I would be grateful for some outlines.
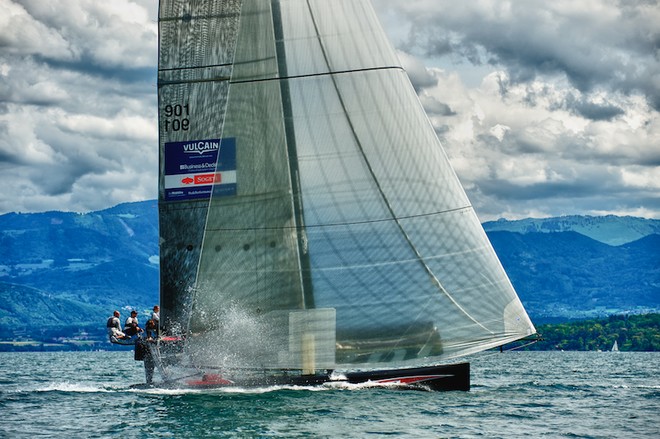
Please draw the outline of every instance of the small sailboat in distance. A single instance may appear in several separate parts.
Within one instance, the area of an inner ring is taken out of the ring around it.
[[[368,0],[160,0],[158,81],[160,165],[159,185],[161,338],[155,354],[169,385],[203,387],[291,384],[316,385],[331,382],[368,383],[438,390],[469,390],[469,365],[459,358],[529,336],[536,332],[494,251],[414,91]]]
[[[611,351],[614,352],[619,352],[618,342],[619,341],[615,340],[612,346]]]

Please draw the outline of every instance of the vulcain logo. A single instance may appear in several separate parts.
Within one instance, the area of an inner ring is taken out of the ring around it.
[[[183,145],[183,149],[185,153],[197,153],[202,154],[206,152],[215,151],[219,150],[220,145],[220,141],[197,141],[199,142],[185,143]]]

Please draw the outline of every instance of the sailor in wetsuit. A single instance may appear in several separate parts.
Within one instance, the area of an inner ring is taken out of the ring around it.
[[[139,338],[136,342],[134,356],[135,361],[144,361],[145,375],[147,385],[153,385],[153,375],[155,367],[155,362],[153,349],[155,349],[154,345],[155,341],[152,339],[147,339]]]
[[[128,336],[121,330],[120,320],[119,319],[120,315],[119,311],[115,310],[113,314],[107,321],[107,332],[110,342],[117,343],[121,340],[125,340],[131,338]]]

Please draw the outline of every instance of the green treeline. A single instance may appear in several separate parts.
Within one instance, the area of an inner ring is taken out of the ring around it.
[[[537,329],[543,340],[529,346],[526,350],[568,350],[583,351],[610,350],[616,340],[620,351],[660,351],[660,314],[647,314],[643,315],[612,316],[602,319],[588,320],[557,324],[550,324],[540,325]]]

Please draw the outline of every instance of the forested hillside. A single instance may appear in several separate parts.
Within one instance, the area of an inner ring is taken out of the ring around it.
[[[616,340],[620,351],[660,351],[660,314],[648,314],[644,315],[614,316],[604,319],[597,319],[555,324],[540,325],[537,330],[544,340],[530,346],[528,350],[570,350],[583,351],[610,350]]]

